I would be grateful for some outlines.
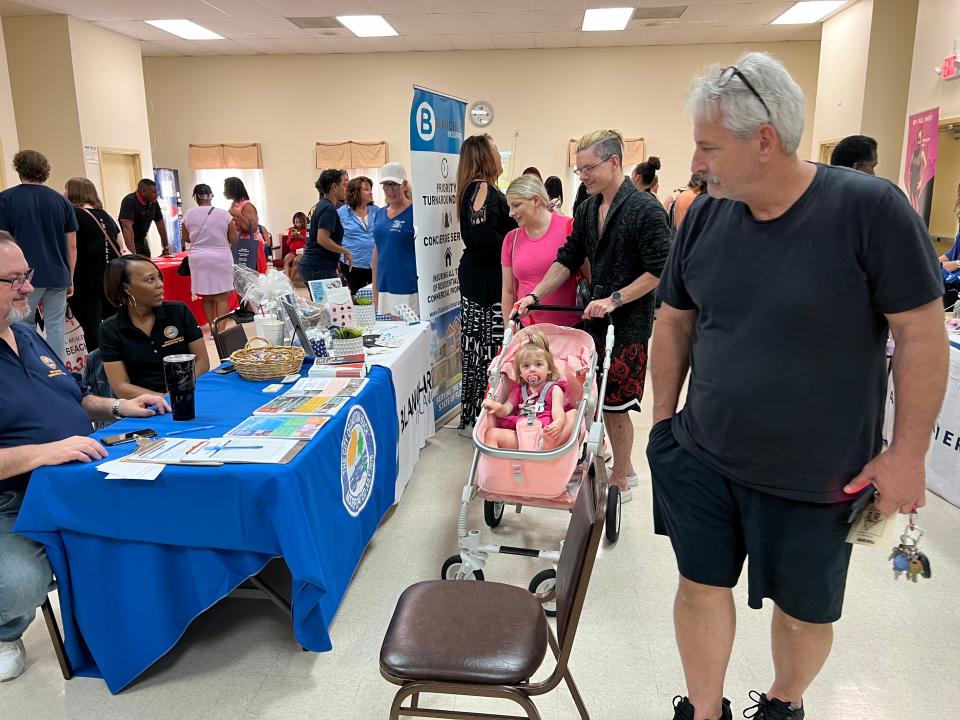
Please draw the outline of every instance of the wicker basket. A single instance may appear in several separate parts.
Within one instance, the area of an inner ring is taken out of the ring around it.
[[[281,378],[287,375],[299,372],[302,365],[305,353],[301,347],[286,347],[270,345],[268,341],[259,337],[249,339],[243,349],[235,351],[230,357],[240,376],[248,380],[260,381]]]

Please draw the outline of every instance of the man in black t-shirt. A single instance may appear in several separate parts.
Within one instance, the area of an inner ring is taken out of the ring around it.
[[[731,718],[731,704],[721,696],[735,631],[733,588],[749,555],[749,606],[760,609],[764,597],[773,600],[772,644],[776,680],[765,693],[754,693],[753,717],[799,720],[804,717],[803,694],[830,655],[833,622],[840,617],[851,545],[845,542],[853,496],[878,491],[877,508],[884,513],[907,512],[924,504],[924,458],[945,388],[947,358],[938,264],[924,226],[896,185],[860,172],[801,161],[797,155],[804,119],[804,95],[780,62],[762,53],[749,53],[734,67],[709,69],[693,83],[688,103],[696,146],[691,170],[705,172],[710,193],[695,199],[672,248],[659,285],[663,302],[653,341],[654,423],[647,450],[653,480],[656,531],[670,536],[681,576],[675,607],[676,636],[690,695],[675,703],[677,720]],[[885,345],[889,329],[898,345],[893,370],[898,395],[895,436],[885,452],[880,437],[886,384]],[[689,384],[685,406],[676,412],[688,368]]]
[[[155,182],[146,178],[140,180],[136,191],[125,196],[122,201],[118,217],[125,242],[129,250],[145,257],[151,256],[147,235],[152,223],[155,223],[160,236],[163,256],[170,254],[168,239],[161,209],[157,201],[158,190]]]

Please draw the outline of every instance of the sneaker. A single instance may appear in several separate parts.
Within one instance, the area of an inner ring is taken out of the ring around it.
[[[26,665],[26,654],[22,640],[19,639],[9,642],[0,641],[0,682],[15,679],[23,673]]]
[[[639,479],[637,473],[633,473],[627,476],[628,486],[632,488],[638,486]]]
[[[676,696],[673,700],[675,713],[673,720],[692,720],[694,717],[694,707],[687,697]],[[732,720],[732,712],[730,702],[727,698],[723,698],[722,702],[721,717],[717,720]]]
[[[756,704],[743,710],[743,717],[753,720],[803,720],[805,712],[802,706],[798,707],[791,703],[773,698],[768,698],[765,694],[750,690],[749,696]]]
[[[473,438],[474,424],[470,424],[458,429],[458,434],[463,437],[469,438]]]
[[[621,505],[625,504],[631,501],[633,496],[633,489],[628,487],[626,490],[620,487],[620,501]]]

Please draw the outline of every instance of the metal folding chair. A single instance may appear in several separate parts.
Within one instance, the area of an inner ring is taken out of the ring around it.
[[[221,361],[227,360],[234,351],[244,348],[247,338],[245,330],[235,310],[217,318],[210,325],[212,335],[219,357]],[[230,322],[234,323],[227,327]]]

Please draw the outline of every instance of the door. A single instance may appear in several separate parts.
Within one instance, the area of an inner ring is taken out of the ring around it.
[[[122,199],[128,194],[136,189],[138,182],[141,178],[140,157],[138,153],[130,151],[117,151],[101,148],[99,152],[100,156],[101,177],[104,209],[114,218],[118,216]]]

